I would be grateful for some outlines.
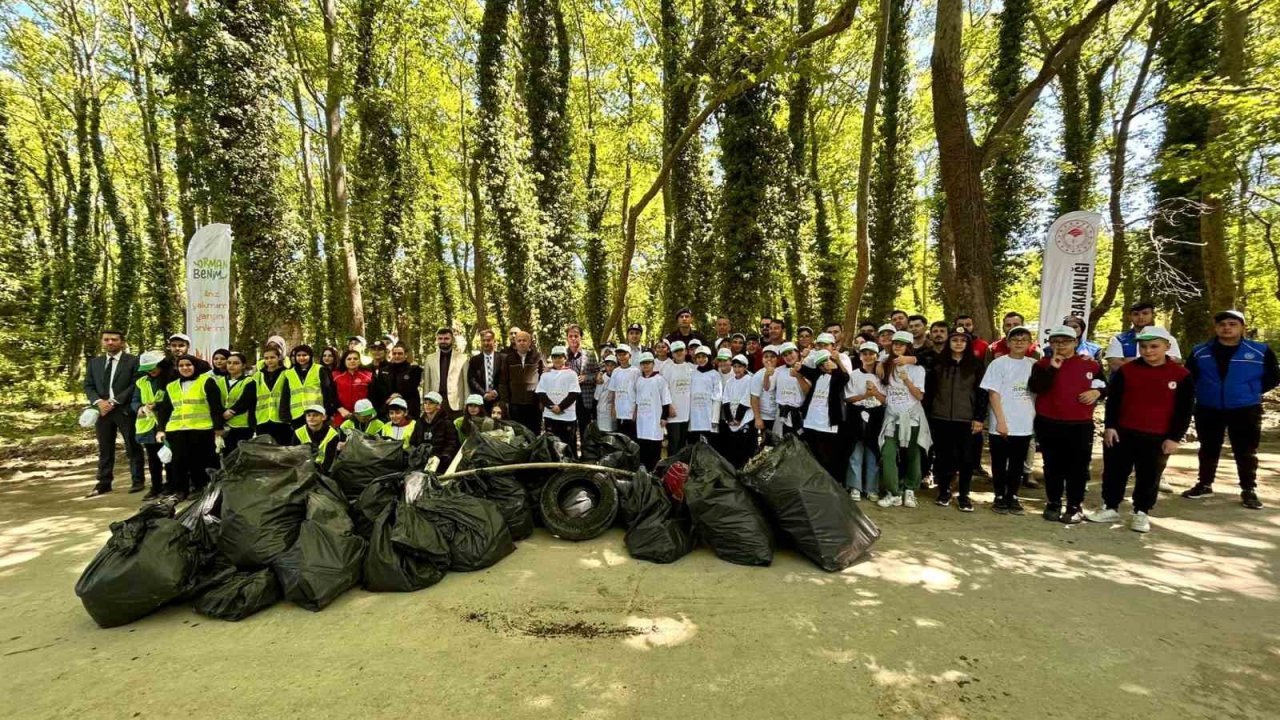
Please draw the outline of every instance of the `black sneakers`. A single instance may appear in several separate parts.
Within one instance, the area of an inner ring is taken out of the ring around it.
[[[1015,498],[1009,502],[1007,506],[1007,510],[1010,514],[1017,515],[1024,515],[1025,510],[1021,503]]]
[[[974,507],[968,496],[960,496],[957,500],[957,508],[962,512],[974,512]]]
[[[950,504],[951,496],[950,492],[944,491],[940,491],[937,496],[935,503],[941,507],[945,507]]]
[[[1047,504],[1042,514],[1043,519],[1047,521],[1058,521],[1061,513],[1061,506],[1058,504]]]
[[[1007,514],[1009,511],[1006,501],[1002,499],[998,498],[993,502],[992,510],[999,514]]]
[[[1251,490],[1244,490],[1241,494],[1241,501],[1243,506],[1249,509],[1261,509],[1264,507],[1262,503],[1258,498],[1255,492]]]
[[[1199,483],[1180,494],[1183,498],[1194,499],[1212,495],[1214,492],[1211,485],[1199,484]]]
[[[1076,507],[1066,509],[1059,519],[1064,524],[1078,524],[1083,522],[1085,518],[1081,508]]]

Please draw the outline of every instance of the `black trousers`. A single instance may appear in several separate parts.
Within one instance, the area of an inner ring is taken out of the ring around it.
[[[934,477],[938,487],[939,497],[949,496],[951,489],[951,474],[958,474],[958,496],[967,497],[970,492],[975,458],[972,454],[972,422],[937,419],[931,419],[930,424],[936,457]]]
[[[1104,461],[1102,494],[1105,507],[1113,509],[1117,508],[1123,500],[1129,475],[1134,473],[1133,508],[1135,512],[1149,512],[1156,504],[1159,482],[1169,458],[1162,451],[1163,437],[1158,435],[1119,429],[1119,442],[1109,447],[1104,447]]]
[[[689,431],[686,440],[686,446],[695,444],[704,439],[710,444],[714,446],[717,434],[713,431]]]
[[[97,488],[101,490],[110,490],[113,483],[117,432],[122,436],[129,465],[132,485],[138,487],[144,485],[142,451],[135,441],[135,418],[118,406],[107,414],[98,418],[95,427],[95,433],[98,449]]]
[[[661,459],[662,447],[662,442],[659,440],[651,440],[639,439],[636,441],[639,446],[639,456],[641,464],[648,470],[652,472]]]
[[[1079,509],[1083,503],[1090,472],[1094,427],[1092,422],[1064,422],[1038,416],[1035,420],[1035,437],[1040,445],[1043,457],[1046,501],[1052,505],[1061,505],[1065,487],[1067,509]]]
[[[264,422],[257,425],[256,429],[257,435],[269,435],[279,446],[288,446],[294,444],[294,432],[288,423]]]
[[[720,432],[721,453],[736,469],[741,469],[756,452],[758,440],[758,435],[753,425],[747,425],[746,427],[735,431],[723,427]]]
[[[526,404],[508,403],[509,419],[519,423],[527,428],[536,435],[541,432],[541,408],[536,404]]]
[[[166,433],[166,439],[173,454],[170,470],[169,491],[176,493],[187,493],[203,490],[208,478],[207,469],[218,467],[214,441],[214,430],[180,430]]]
[[[1024,464],[1033,435],[1003,437],[997,433],[990,436],[990,447],[992,459],[992,478],[994,494],[997,500],[1010,501],[1015,499],[1021,483]]]
[[[553,435],[566,445],[568,454],[571,459],[577,457],[576,427],[576,421],[568,421],[554,420],[543,417],[547,432]]]
[[[158,493],[163,491],[166,471],[166,467],[159,457],[159,451],[163,445],[155,443],[152,443],[141,446],[142,451],[146,457],[147,468],[150,479],[150,486],[153,491]]]
[[[1225,435],[1229,438],[1241,490],[1253,490],[1256,486],[1257,469],[1258,465],[1257,454],[1261,433],[1262,406],[1227,410],[1199,407],[1195,410],[1195,422],[1200,444],[1198,455],[1199,465],[1198,483],[1211,486],[1215,479]]]
[[[633,419],[622,419],[620,418],[616,420],[617,426],[617,432],[618,432],[633,440],[637,439],[636,421]]]
[[[223,457],[229,456],[241,442],[254,438],[254,429],[250,428],[226,428],[224,431],[224,444]]]
[[[668,421],[666,426],[667,432],[668,456],[674,455],[682,449],[689,441],[689,421],[675,422]]]
[[[807,446],[822,466],[838,484],[842,484],[844,479],[844,469],[847,465],[847,459],[841,461],[841,451],[842,439],[839,432],[831,433],[811,430],[807,430],[804,435]]]

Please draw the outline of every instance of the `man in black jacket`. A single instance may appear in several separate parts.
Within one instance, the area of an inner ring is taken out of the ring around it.
[[[122,434],[130,467],[131,482],[130,493],[145,490],[141,449],[134,441],[135,420],[130,404],[136,388],[135,380],[138,370],[137,357],[124,351],[124,335],[117,330],[104,330],[101,334],[101,342],[104,354],[89,360],[84,381],[84,390],[89,404],[96,407],[99,414],[95,427],[98,450],[98,466],[95,486],[88,496],[92,497],[111,492],[115,457],[115,441],[117,430]]]
[[[505,385],[508,357],[506,353],[497,351],[495,332],[490,329],[485,329],[480,332],[481,349],[479,353],[471,357],[468,362],[467,379],[469,393],[480,395],[484,401],[484,411],[486,416],[490,413],[495,404],[506,402]]]

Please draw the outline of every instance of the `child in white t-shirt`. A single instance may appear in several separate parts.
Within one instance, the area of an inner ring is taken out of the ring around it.
[[[884,460],[881,471],[885,493],[878,502],[880,507],[901,506],[912,508],[917,506],[915,492],[922,479],[921,458],[932,444],[928,421],[922,404],[927,370],[918,364],[907,364],[906,360],[914,357],[912,333],[899,330],[893,334],[888,357],[880,362],[877,373],[885,390],[886,413],[880,435],[881,456]],[[900,484],[899,450],[902,451],[902,471]]]
[[[987,368],[980,387],[989,393],[989,435],[992,460],[992,480],[995,497],[993,508],[997,513],[1021,515],[1026,511],[1016,497],[1023,472],[1023,463],[1028,454],[1034,431],[1035,409],[1034,397],[1026,388],[1035,360],[1026,355],[1032,341],[1032,333],[1028,328],[1019,326],[1011,330],[1005,339],[1010,353],[996,358]]]

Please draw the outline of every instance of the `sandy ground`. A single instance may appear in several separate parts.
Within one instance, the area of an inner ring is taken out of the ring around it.
[[[140,496],[120,492],[87,502],[93,463],[86,444],[51,449],[41,461],[6,460],[0,470],[0,716],[28,718],[265,717],[738,718],[770,717],[1073,718],[1079,717],[1280,718],[1280,598],[1276,550],[1280,535],[1280,492],[1268,484],[1280,468],[1280,444],[1271,432],[1262,468],[1264,511],[1240,508],[1231,467],[1224,467],[1217,497],[1200,502],[1162,495],[1149,536],[1097,525],[1067,527],[1041,520],[1036,497],[1023,518],[996,516],[985,492],[972,516],[924,502],[918,510],[867,508],[885,533],[868,560],[842,573],[826,574],[793,553],[781,552],[769,569],[731,566],[702,549],[668,567],[630,560],[617,529],[594,541],[571,545],[540,532],[499,565],[485,572],[450,575],[437,586],[410,595],[350,592],[319,614],[284,603],[237,624],[202,618],[187,607],[172,607],[125,628],[99,630],[72,593],[75,580],[107,536],[107,523],[127,516]],[[1191,485],[1194,446],[1176,456],[1170,478],[1180,490]]]

